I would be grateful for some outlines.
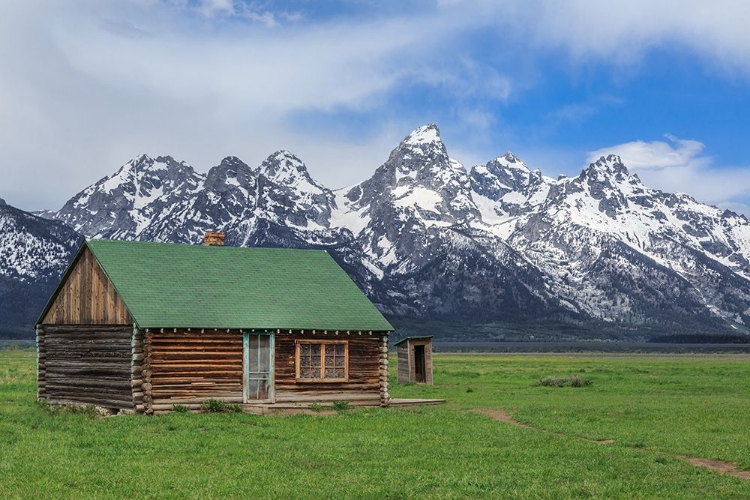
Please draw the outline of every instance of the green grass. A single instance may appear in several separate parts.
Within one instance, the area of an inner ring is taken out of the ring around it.
[[[543,356],[435,356],[435,386],[392,386],[392,397],[448,398],[447,404],[409,409],[351,409],[330,415],[260,416],[232,413],[176,413],[154,417],[134,416],[95,418],[86,413],[49,412],[35,402],[33,351],[0,351],[0,488],[3,498],[612,498],[750,498],[750,482],[687,465],[677,455],[736,461],[744,470],[750,468],[750,356],[693,357]],[[476,408],[503,409],[519,421],[551,432],[513,426],[469,411]],[[582,387],[538,386],[541,378],[573,376],[589,378],[593,384]],[[583,439],[615,439],[614,445],[599,445]]]

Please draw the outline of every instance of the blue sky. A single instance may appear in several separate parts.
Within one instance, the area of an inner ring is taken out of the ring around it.
[[[562,1],[315,1],[261,2],[236,0],[21,0],[0,3],[0,148],[0,198],[27,210],[60,207],[68,198],[140,153],[169,154],[205,172],[227,155],[237,155],[253,167],[277,149],[288,149],[303,159],[314,177],[333,189],[365,180],[405,135],[421,124],[437,123],[450,154],[469,168],[511,150],[529,165],[550,176],[573,175],[600,154],[615,152],[651,187],[688,193],[702,201],[750,214],[750,52],[750,3],[738,1],[662,1],[658,0]]]

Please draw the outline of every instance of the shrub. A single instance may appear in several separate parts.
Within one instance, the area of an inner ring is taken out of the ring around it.
[[[333,409],[337,411],[344,411],[349,409],[350,408],[349,403],[349,401],[343,400],[341,401],[334,401],[332,405]]]
[[[201,404],[201,411],[207,413],[219,413],[238,412],[242,412],[242,407],[238,404],[229,404],[224,402],[220,400],[213,399],[204,400]]]
[[[539,386],[562,387],[583,387],[592,385],[593,383],[590,379],[576,375],[570,376],[562,376],[564,377],[549,376],[541,379],[534,385]]]
[[[173,404],[172,406],[172,410],[173,412],[182,413],[186,413],[190,410],[187,406],[179,404]]]

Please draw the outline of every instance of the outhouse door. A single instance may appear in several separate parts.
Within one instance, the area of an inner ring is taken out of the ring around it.
[[[245,377],[244,384],[244,402],[273,402],[274,398],[273,381],[273,366],[274,338],[272,334],[266,333],[244,333],[243,340],[244,368]]]
[[[418,383],[426,383],[426,374],[425,345],[415,345],[414,350],[415,381]]]

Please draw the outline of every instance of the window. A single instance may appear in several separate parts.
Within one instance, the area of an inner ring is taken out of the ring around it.
[[[308,381],[346,381],[348,377],[348,341],[329,341],[301,340],[296,342],[296,375],[297,379]]]

